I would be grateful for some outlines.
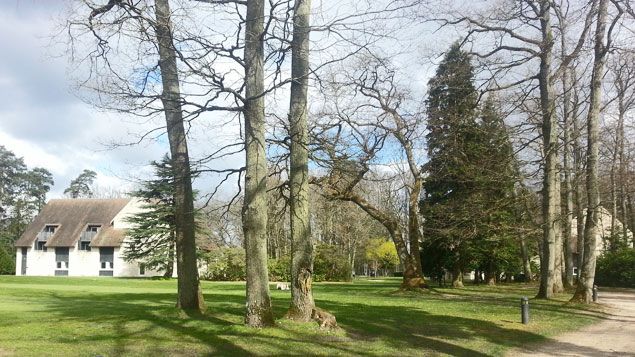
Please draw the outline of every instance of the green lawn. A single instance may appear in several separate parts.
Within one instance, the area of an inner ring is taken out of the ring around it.
[[[185,316],[174,309],[176,281],[105,278],[24,277],[0,276],[0,356],[90,356],[151,355],[155,356],[238,355],[340,355],[373,356],[453,355],[478,356],[500,355],[510,348],[527,343],[542,341],[555,334],[597,321],[602,314],[596,311],[587,311],[585,307],[566,303],[567,294],[552,302],[531,300],[531,324],[519,324],[519,297],[535,295],[535,287],[528,285],[510,285],[498,287],[470,286],[463,289],[437,289],[424,293],[398,293],[399,279],[358,280],[354,283],[315,283],[315,296],[318,305],[334,313],[342,329],[338,331],[322,331],[314,323],[302,324],[279,320],[276,328],[253,329],[242,326],[244,303],[244,283],[204,282],[203,287],[208,310],[201,316]],[[290,293],[272,290],[273,303],[276,316],[281,317],[289,305]]]

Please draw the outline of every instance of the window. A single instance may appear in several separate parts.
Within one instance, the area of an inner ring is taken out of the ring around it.
[[[99,225],[87,225],[86,230],[80,235],[80,239],[78,243],[78,248],[81,252],[81,250],[86,251],[91,251],[90,244],[92,240],[97,234],[101,226]]]
[[[38,250],[46,252],[47,250],[46,245],[45,247],[46,241],[42,241],[36,240],[35,245],[35,250]]]
[[[69,266],[69,248],[67,247],[57,247],[56,249],[55,247],[56,263],[56,268],[60,270],[68,270]]]
[[[58,227],[59,226],[55,225],[47,224],[49,225],[45,225],[44,229],[40,232],[37,234],[36,239],[34,244],[34,248],[35,250],[46,251],[46,244],[50,237],[52,237]]]
[[[112,276],[112,271],[114,267],[114,248],[110,247],[103,247],[99,248],[100,254],[100,268],[101,266],[100,276],[104,276],[101,271],[110,271],[110,275],[104,275],[107,276]]]

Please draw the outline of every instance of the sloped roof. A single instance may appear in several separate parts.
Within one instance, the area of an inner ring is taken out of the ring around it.
[[[34,242],[38,233],[42,231],[46,225],[57,225],[54,235],[46,243],[46,247],[70,247],[76,244],[87,225],[99,225],[103,227],[94,239],[100,239],[107,244],[115,241],[110,233],[101,238],[102,231],[108,231],[114,217],[132,200],[126,197],[125,199],[54,199],[49,201],[31,223],[20,238],[15,244],[16,247],[30,247]],[[105,245],[101,246],[117,246],[115,245]]]
[[[99,230],[99,232],[92,240],[90,244],[91,247],[117,247],[121,246],[126,235],[126,229],[116,229],[110,225]]]

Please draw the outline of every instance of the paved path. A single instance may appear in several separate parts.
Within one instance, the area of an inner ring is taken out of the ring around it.
[[[509,357],[524,356],[538,357],[547,356],[635,356],[635,290],[629,289],[618,289],[610,291],[601,291],[599,297],[600,303],[609,307],[606,319],[580,330],[554,337],[551,341],[544,344],[524,347],[518,350],[511,351],[508,355]]]

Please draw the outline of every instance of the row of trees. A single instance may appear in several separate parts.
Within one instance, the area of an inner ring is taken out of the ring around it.
[[[305,0],[266,3],[261,0],[207,0],[191,4],[158,0],[137,2],[110,0],[106,5],[84,2],[92,11],[89,17],[81,6],[68,22],[72,53],[77,62],[90,64],[91,75],[83,85],[100,93],[100,106],[144,117],[163,115],[165,124],[144,134],[167,131],[173,175],[176,256],[179,273],[178,305],[185,309],[201,309],[203,305],[196,268],[196,250],[191,163],[197,172],[219,174],[223,183],[236,174],[242,193],[242,232],[246,258],[247,302],[246,323],[254,327],[273,324],[268,285],[267,248],[280,249],[280,239],[274,239],[268,189],[279,190],[286,201],[292,260],[292,301],[288,317],[308,321],[314,306],[311,286],[314,239],[309,184],[314,184],[316,193],[331,201],[351,202],[384,228],[393,242],[404,271],[403,288],[424,287],[420,243],[444,252],[441,266],[453,271],[457,281],[461,271],[475,267],[491,276],[515,268],[511,261],[521,259],[528,274],[532,233],[542,227],[540,297],[549,298],[561,289],[562,274],[572,284],[573,238],[567,228],[574,211],[581,222],[584,208],[588,212],[584,229],[578,233],[582,272],[576,298],[589,302],[593,280],[597,211],[600,205],[598,172],[600,111],[606,108],[601,99],[605,61],[632,12],[627,2],[599,0],[589,2],[509,1],[492,6],[434,6],[434,1],[378,2],[340,17],[339,13],[320,25],[310,24],[311,5]],[[400,68],[377,47],[398,21],[400,26],[407,22],[435,22],[467,35],[449,50],[430,83],[426,102],[400,80]],[[223,146],[200,160],[189,158],[186,128],[202,120],[210,111],[217,120],[241,122],[241,140]],[[309,34],[329,33],[315,42],[332,49],[345,42],[346,53],[322,51],[323,56],[312,62]],[[629,185],[623,184],[622,204],[618,204],[618,171],[627,176],[627,163],[613,169],[615,212],[626,212]],[[244,151],[245,167],[224,169],[210,161],[234,156]],[[288,115],[276,115],[275,100],[284,90],[290,84]],[[315,108],[308,107],[310,77],[316,79]],[[541,215],[534,214],[536,185],[540,181]],[[588,127],[585,156],[581,137],[573,128]],[[503,118],[519,123],[512,132],[504,125]],[[212,18],[222,26],[212,29],[207,26]],[[309,177],[309,159],[316,167]],[[592,57],[587,50],[589,43],[595,48]],[[591,76],[581,70],[589,63]],[[266,112],[276,121],[269,126]],[[561,190],[561,171],[566,189]],[[329,35],[339,41],[330,44]]]

